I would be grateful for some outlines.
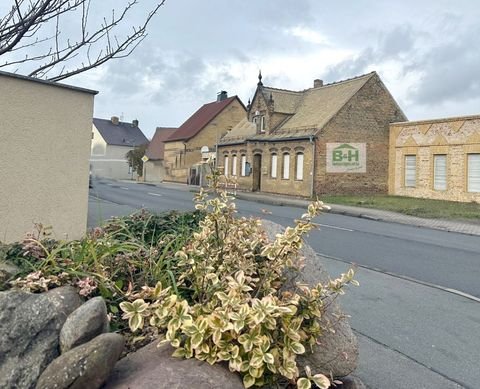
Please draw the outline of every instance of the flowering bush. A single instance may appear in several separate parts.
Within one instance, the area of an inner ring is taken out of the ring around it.
[[[285,379],[301,388],[310,388],[313,382],[320,388],[330,387],[330,380],[322,374],[312,374],[308,368],[303,372],[298,371],[296,356],[311,351],[321,335],[328,334],[328,327],[322,320],[327,301],[343,291],[344,286],[350,283],[355,284],[352,271],[324,285],[320,283],[313,287],[298,285],[292,290],[283,289],[286,273],[300,270],[302,259],[298,254],[303,242],[302,236],[315,227],[311,221],[325,206],[319,201],[312,203],[294,227],[289,227],[270,243],[258,220],[235,217],[235,205],[226,193],[218,189],[219,173],[213,172],[212,176],[214,197],[209,197],[207,192],[201,191],[196,198],[196,208],[207,215],[200,223],[200,228],[177,254],[176,270],[178,277],[177,288],[184,293],[180,294],[158,282],[154,288],[146,286],[138,293],[131,294],[129,302],[121,302],[120,307],[132,331],[151,331],[160,333],[176,349],[174,356],[204,360],[211,364],[222,361],[227,362],[230,370],[242,374],[244,387],[261,386]]]

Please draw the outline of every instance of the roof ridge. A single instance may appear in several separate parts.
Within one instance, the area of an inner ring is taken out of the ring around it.
[[[342,80],[336,81],[326,84],[323,85],[323,86],[315,88],[308,88],[311,89],[317,89],[322,88],[328,86],[337,85],[337,84],[349,82],[357,80],[364,77],[371,76],[377,73],[375,72],[377,71],[374,71],[367,73],[357,76],[349,78]]]
[[[285,89],[272,87],[266,86],[264,86],[263,89],[270,89],[278,91],[288,92],[292,93],[299,94],[303,93],[303,91],[297,91]]]

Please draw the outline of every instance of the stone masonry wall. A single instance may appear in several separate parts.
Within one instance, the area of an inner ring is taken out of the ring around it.
[[[405,116],[378,76],[374,75],[362,88],[340,111],[317,136],[315,176],[315,194],[386,194],[388,190],[388,168],[389,124],[393,122],[406,121]],[[326,173],[327,143],[366,143],[366,173]]]
[[[480,202],[480,193],[467,192],[467,158],[470,153],[480,153],[480,115],[471,117],[465,117],[395,124],[390,127],[390,172],[389,193],[395,195],[467,202],[474,201]],[[434,175],[433,158],[437,154],[446,155],[447,167],[447,190],[434,190]],[[415,187],[405,187],[405,182],[405,155],[416,155],[417,159]]]
[[[188,172],[190,167],[195,164],[201,162],[202,157],[200,149],[204,146],[208,146],[210,151],[214,151],[219,140],[226,132],[232,128],[246,116],[246,110],[236,98],[196,135],[187,141],[169,142],[165,143],[165,153],[164,151],[166,169],[165,180],[184,183],[187,183]],[[177,167],[175,167],[175,160],[177,157]],[[181,157],[181,165],[179,163]]]

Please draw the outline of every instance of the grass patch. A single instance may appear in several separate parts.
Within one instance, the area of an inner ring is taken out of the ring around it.
[[[375,195],[371,196],[324,196],[320,199],[328,204],[337,204],[379,209],[397,212],[408,215],[429,218],[435,218],[455,220],[466,220],[480,223],[480,204],[472,202],[467,203],[439,200],[414,198],[408,197],[380,195]]]

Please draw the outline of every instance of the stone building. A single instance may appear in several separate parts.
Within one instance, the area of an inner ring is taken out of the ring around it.
[[[162,127],[157,127],[155,133],[146,150],[145,155],[149,160],[144,164],[144,181],[149,182],[162,182],[165,177],[164,154],[165,145],[164,141],[170,137],[178,128]]]
[[[90,160],[91,172],[94,176],[113,179],[130,179],[134,177],[135,172],[133,172],[128,163],[126,156],[128,152],[136,147],[148,144],[148,140],[139,127],[138,120],[134,120],[130,123],[120,121],[118,117],[114,116],[109,119],[94,118],[92,129],[91,157]]]
[[[228,176],[235,176],[239,189],[307,197],[324,194],[372,193],[388,193],[388,161],[389,123],[406,120],[405,116],[377,74],[374,72],[354,78],[324,85],[321,80],[315,80],[312,88],[301,91],[294,91],[263,86],[261,73],[253,99],[249,102],[247,116],[221,139],[219,149],[219,164]]]
[[[480,201],[480,116],[463,117],[418,121],[402,123],[395,123],[390,126],[390,169],[389,194],[396,195],[458,201]]]
[[[244,118],[246,114],[246,109],[244,105],[237,96],[228,97],[227,92],[223,91],[218,94],[216,101],[205,104],[200,108],[188,119],[165,141],[164,157],[165,173],[165,181],[170,181],[183,183],[187,183],[192,167],[202,161],[201,148],[207,146],[210,151],[215,151],[220,138]]]

